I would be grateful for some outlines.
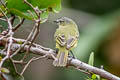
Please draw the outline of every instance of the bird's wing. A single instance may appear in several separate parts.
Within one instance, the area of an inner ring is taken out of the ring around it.
[[[68,38],[66,48],[69,49],[76,46],[77,44],[78,38],[76,37],[69,37],[69,40]]]
[[[55,38],[57,43],[61,46],[65,46],[66,42],[65,39],[65,35],[63,34],[61,35],[56,35]]]

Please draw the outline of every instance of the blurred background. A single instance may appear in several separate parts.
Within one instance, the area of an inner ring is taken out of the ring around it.
[[[90,53],[93,52],[95,53],[95,61],[94,66],[100,68],[101,65],[103,65],[105,70],[106,70],[118,76],[120,76],[120,28],[120,0],[63,0],[65,1],[62,0],[62,9],[60,13],[56,14],[51,13],[47,22],[40,25],[40,33],[35,42],[46,47],[48,47],[54,49],[55,47],[55,43],[53,35],[57,27],[57,25],[53,23],[53,21],[60,17],[64,16],[68,17],[72,19],[76,22],[79,27],[80,35],[79,43],[77,47],[73,50],[73,52],[77,58],[78,58],[82,61],[87,63],[89,58]],[[57,68],[52,65],[52,60],[44,59],[37,61],[32,63],[27,69],[24,75],[25,76],[25,80],[84,80],[88,77],[85,74],[72,68],[61,68],[57,67]],[[15,37],[22,38],[26,39],[26,38],[31,31],[32,27],[35,24],[30,21],[26,20],[23,26],[15,33]],[[3,24],[4,24],[4,22],[0,22]]]

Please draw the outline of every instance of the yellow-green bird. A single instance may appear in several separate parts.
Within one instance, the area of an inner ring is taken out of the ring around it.
[[[53,65],[56,66],[62,66],[60,67],[64,66],[63,67],[67,65],[68,54],[70,50],[76,46],[78,41],[79,33],[78,28],[76,24],[72,19],[65,17],[60,17],[62,18],[57,19],[59,20],[53,21],[58,24],[59,27],[56,31],[54,36],[56,43],[56,48],[58,49],[57,58],[57,59],[53,61]]]

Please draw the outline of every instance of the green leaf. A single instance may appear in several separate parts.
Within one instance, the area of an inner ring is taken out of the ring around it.
[[[1,8],[0,13],[0,18],[4,16],[2,12],[1,13],[1,9],[6,15],[7,12],[6,8],[2,5],[0,5],[0,10]]]
[[[97,76],[96,78],[96,74],[92,74],[91,78],[87,76],[87,79],[85,80],[96,80]]]
[[[94,52],[91,52],[89,59],[88,64],[92,66],[94,65]]]
[[[37,17],[32,8],[28,6],[28,5],[24,3],[24,0],[13,0],[15,1],[11,0],[7,0],[7,6],[10,12],[21,17],[23,17],[27,19],[33,20],[35,17],[36,20]],[[45,22],[47,20],[49,12],[54,12],[58,13],[61,9],[61,0],[28,0],[28,2],[32,4],[35,8],[37,5],[40,10],[46,10],[44,9],[48,10],[42,14],[41,13],[41,18],[43,21],[41,22]],[[34,17],[34,18],[32,17],[30,13],[28,13],[28,10],[30,10]]]
[[[96,79],[96,74],[94,74],[90,77],[93,79]]]
[[[38,6],[40,10],[41,9],[52,9],[49,11],[57,12],[58,13],[61,9],[61,0],[31,0],[31,2],[34,6]]]
[[[53,12],[58,13],[59,13],[60,9],[61,11],[61,6],[60,1],[57,5],[56,3],[57,6],[53,8]]]
[[[87,79],[84,80],[95,80],[87,76]]]
[[[24,3],[24,0],[13,0],[15,1],[11,0],[6,0],[7,2],[7,6],[9,9],[13,9],[12,8],[16,9],[20,11],[26,11],[27,13],[27,10],[31,10],[31,9],[28,5]],[[30,1],[32,0],[27,0]]]
[[[2,5],[0,5],[0,7],[4,13],[5,12],[7,11],[5,7]],[[1,13],[1,9],[0,11]]]
[[[101,80],[99,75],[96,75],[97,79],[100,80]]]
[[[6,68],[1,68],[1,72],[5,73],[9,73],[10,71]]]
[[[14,14],[19,15],[17,16],[23,17],[27,19],[32,20],[33,19],[31,15],[30,17],[30,14],[26,12],[22,12],[14,8],[10,8],[12,9],[8,10]]]
[[[47,10],[46,12],[42,13],[41,16],[42,20],[41,18],[41,23],[43,23],[47,21],[49,13],[48,12]]]
[[[8,69],[9,73],[3,72],[2,73],[3,78],[7,80],[24,80],[24,77],[19,74],[16,70],[15,66],[12,61],[12,59],[8,59],[4,62],[3,67],[7,69]]]

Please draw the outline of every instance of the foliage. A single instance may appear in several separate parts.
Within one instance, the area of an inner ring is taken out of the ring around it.
[[[90,54],[88,64],[92,66],[94,65],[94,52],[90,52],[92,53]]]
[[[12,63],[12,59],[8,59],[4,62],[3,67],[5,68],[2,68],[2,76],[4,76],[0,78],[4,79],[3,78],[6,80],[24,80],[23,76],[21,76],[17,71],[16,73],[16,69],[13,62]]]
[[[15,1],[11,0],[7,0],[7,7],[8,7],[10,12],[21,17],[22,17],[32,20],[33,18],[37,18],[36,15],[31,7],[24,3],[24,0],[13,0]],[[41,17],[44,21],[44,19],[48,18],[49,12],[53,12],[58,13],[61,9],[61,0],[27,0],[35,7],[37,7],[41,10],[47,10],[41,14]],[[30,12],[27,11],[30,10]],[[31,16],[32,13],[33,16]]]

